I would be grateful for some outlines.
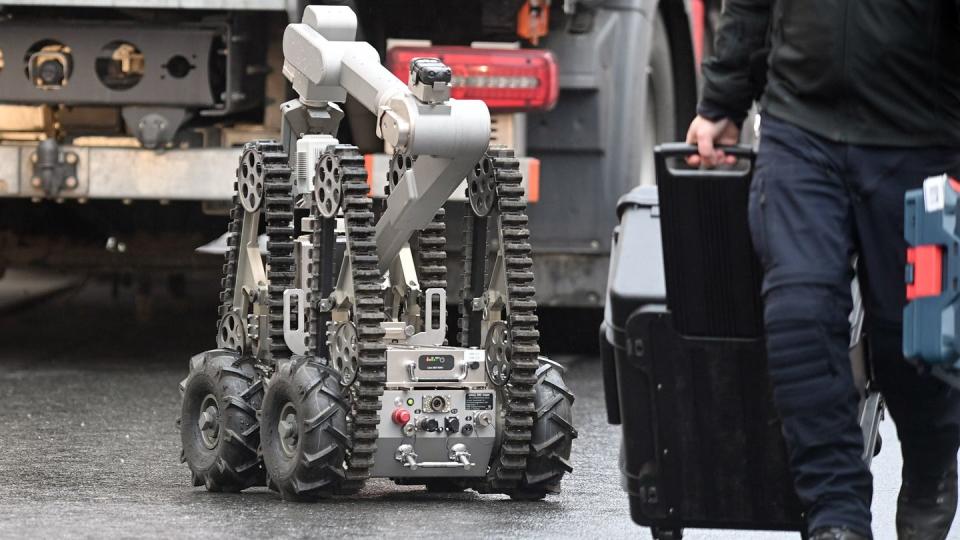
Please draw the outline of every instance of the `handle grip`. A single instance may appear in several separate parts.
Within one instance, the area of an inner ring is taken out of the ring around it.
[[[696,154],[698,153],[698,146],[681,142],[673,142],[657,145],[654,150],[655,154],[663,156],[664,158],[675,157],[684,157]],[[740,158],[747,158],[752,160],[755,154],[752,147],[744,145],[735,145],[733,146],[721,146],[717,148],[728,155],[731,155]]]
[[[740,178],[752,176],[756,154],[752,147],[743,145],[718,147],[727,154],[742,159],[748,160],[750,167],[744,170],[707,169],[683,168],[675,169],[668,166],[667,160],[671,158],[686,157],[699,153],[697,146],[681,142],[658,144],[654,149],[655,167],[658,184],[662,181],[677,177],[713,177]]]

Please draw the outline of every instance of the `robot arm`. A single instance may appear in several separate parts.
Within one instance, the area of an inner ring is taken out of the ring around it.
[[[344,101],[348,94],[377,116],[377,135],[398,152],[417,157],[411,174],[406,174],[393,189],[386,210],[377,225],[377,243],[382,270],[387,269],[413,232],[425,226],[481,158],[489,146],[490,116],[485,103],[473,100],[450,100],[450,70],[435,60],[426,59],[413,63],[409,84],[404,84],[382,65],[376,51],[368,43],[355,41],[357,17],[348,7],[311,6],[306,9],[302,23],[289,25],[284,33],[283,48],[285,57],[284,72],[305,105]]]

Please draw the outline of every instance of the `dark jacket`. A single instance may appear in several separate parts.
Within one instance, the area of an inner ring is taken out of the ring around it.
[[[718,30],[715,55],[702,63],[704,86],[698,113],[710,119],[727,117],[741,123],[753,100],[762,92],[762,111],[834,141],[868,145],[918,146],[941,145],[960,146],[960,20],[957,0],[726,0]],[[751,76],[751,61],[768,46],[765,92],[761,77]]]

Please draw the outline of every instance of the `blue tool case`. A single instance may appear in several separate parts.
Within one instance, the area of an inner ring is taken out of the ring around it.
[[[903,349],[905,357],[944,368],[960,368],[960,346],[957,342],[959,319],[957,315],[960,279],[960,242],[957,215],[960,198],[960,183],[943,175],[926,179],[923,188],[907,192],[905,199],[905,214],[904,233],[907,244],[906,283],[907,304],[904,310]]]

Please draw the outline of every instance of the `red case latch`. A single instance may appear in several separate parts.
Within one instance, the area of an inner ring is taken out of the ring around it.
[[[907,248],[907,263],[912,269],[912,281],[908,282],[906,288],[907,300],[913,300],[921,297],[938,296],[942,291],[942,268],[943,248],[938,245],[931,244]]]

